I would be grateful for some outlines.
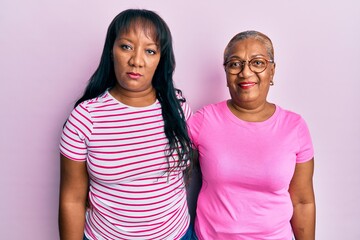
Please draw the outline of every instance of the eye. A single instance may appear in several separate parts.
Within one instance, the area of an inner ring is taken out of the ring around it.
[[[147,49],[146,52],[147,53],[151,55],[155,55],[157,52],[156,51],[151,49]]]
[[[241,61],[231,61],[229,62],[225,65],[229,68],[241,68],[243,64]]]
[[[250,61],[250,64],[254,67],[261,68],[265,66],[266,66],[266,60],[262,59],[254,59]]]
[[[133,48],[129,45],[123,44],[119,46],[122,47],[120,48],[126,50],[130,50]]]

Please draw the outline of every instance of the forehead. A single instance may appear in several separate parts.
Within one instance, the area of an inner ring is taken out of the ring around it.
[[[226,54],[230,57],[234,56],[243,57],[241,58],[251,57],[259,55],[267,56],[268,55],[266,46],[265,45],[262,41],[254,38],[250,38],[246,39],[240,40],[231,45],[227,50],[228,54]]]
[[[135,19],[126,26],[119,31],[117,35],[117,38],[121,38],[123,36],[132,34],[139,35],[137,36],[143,35],[147,37],[149,39],[157,43],[158,41],[158,34],[156,30],[156,28],[153,23],[144,19]]]

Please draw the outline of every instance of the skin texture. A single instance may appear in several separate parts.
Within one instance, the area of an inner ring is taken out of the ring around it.
[[[152,85],[152,79],[160,59],[160,50],[156,43],[144,32],[142,28],[135,26],[132,30],[119,36],[115,41],[113,47],[113,58],[115,73],[117,80],[115,87],[110,90],[110,93],[118,100],[127,105],[137,107],[143,107],[153,104],[156,100],[155,90]],[[88,191],[88,175],[86,167],[86,162],[77,162],[69,159],[61,155],[60,203],[59,216],[60,238],[63,240],[79,240],[83,238],[84,232],[86,203]]]
[[[233,75],[226,73],[227,80],[227,84],[232,99],[228,101],[228,107],[237,117],[245,121],[256,122],[264,121],[273,115],[275,109],[275,105],[267,101],[267,95],[269,90],[270,84],[275,73],[275,64],[268,64],[267,69],[261,73],[253,73],[246,64],[242,72],[237,75]],[[312,159],[304,163],[297,163],[293,177],[290,184],[289,191],[294,208],[294,212],[291,221],[292,226],[296,240],[311,240],[315,239],[315,200],[313,186],[313,182],[314,160]],[[264,44],[258,40],[251,38],[236,42],[230,49],[226,49],[229,56],[227,60],[231,59],[248,60],[258,56],[270,59]],[[240,84],[245,82],[250,83],[256,83],[252,87],[242,88]]]

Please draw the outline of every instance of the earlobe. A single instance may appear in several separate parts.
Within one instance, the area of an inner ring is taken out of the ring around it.
[[[275,62],[274,65],[272,69],[271,68],[270,81],[270,86],[273,86],[274,84],[273,78],[275,73]]]

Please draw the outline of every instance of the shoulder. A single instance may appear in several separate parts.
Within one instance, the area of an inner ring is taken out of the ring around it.
[[[183,95],[182,91],[179,89],[175,89],[175,94],[176,98],[179,102],[186,119],[188,119],[192,114],[192,110],[190,106]]]
[[[314,156],[314,149],[311,138],[311,135],[307,124],[301,115],[292,111],[281,109],[280,117],[282,121],[281,125],[283,130],[288,134],[293,130],[296,135],[297,142],[298,148],[296,159],[297,163],[305,162],[312,159]]]
[[[226,101],[222,101],[217,103],[211,104],[209,104],[196,111],[195,115],[196,114],[199,114],[205,116],[210,116],[222,114],[226,111],[227,106]]]
[[[209,104],[199,109],[191,116],[190,120],[191,122],[195,122],[210,121],[214,118],[218,118],[216,117],[222,118],[221,116],[223,115],[226,110],[226,101],[224,101],[217,103],[213,104]]]
[[[185,97],[183,95],[182,91],[179,89],[175,89],[175,95],[178,100],[181,100],[186,101]]]
[[[301,115],[293,111],[285,109],[277,105],[276,106],[276,107],[279,113],[279,118],[284,121],[289,122],[298,123],[304,121],[304,120]]]
[[[291,128],[295,128],[299,127],[303,128],[303,127],[307,128],[307,125],[305,119],[298,113],[294,112],[290,110],[284,109],[278,106],[275,107],[278,109],[279,120],[283,126],[287,126]]]
[[[78,122],[90,124],[92,125],[93,123],[92,119],[93,119],[94,114],[96,115],[98,111],[110,109],[108,108],[116,104],[115,102],[107,92],[105,92],[105,93],[95,98],[90,99],[82,102],[73,109],[68,119],[68,120],[72,121],[77,120]]]
[[[87,110],[90,112],[95,109],[102,108],[109,105],[115,105],[116,103],[111,95],[106,91],[101,95],[95,98],[93,98],[82,102],[74,109],[78,108],[82,108]]]

